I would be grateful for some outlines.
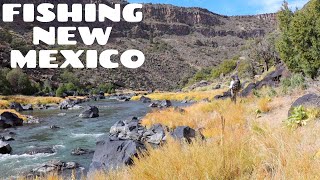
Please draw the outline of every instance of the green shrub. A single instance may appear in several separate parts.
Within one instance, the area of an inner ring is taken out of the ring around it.
[[[77,77],[71,72],[67,70],[65,70],[60,76],[61,79],[63,83],[72,83],[76,86],[79,86],[80,83]]]
[[[98,92],[95,93],[97,93],[101,92],[101,91],[105,93],[112,94],[116,92],[115,89],[116,89],[114,85],[110,83],[105,83],[107,84],[100,84],[98,88]]]
[[[17,50],[19,50],[22,54],[26,55],[32,48],[33,47],[29,46],[25,40],[21,38],[13,38],[13,39],[11,43],[11,48]]]
[[[76,91],[78,89],[71,81],[69,84],[68,82],[65,86],[66,90],[69,91]]]
[[[37,90],[32,84],[28,77],[22,70],[17,68],[10,71],[6,76],[7,81],[9,82],[11,86],[14,93],[20,93],[26,95],[30,95],[34,94]]]
[[[231,60],[226,60],[222,62],[219,66],[212,69],[211,73],[211,77],[214,79],[219,78],[221,74],[225,74],[224,75],[228,74],[233,71],[236,67],[237,65],[237,61],[233,59]]]
[[[56,96],[59,97],[63,97],[63,95],[67,90],[66,85],[65,84],[61,84],[57,90],[56,91]]]
[[[285,78],[281,79],[281,85],[283,93],[285,93],[285,94],[293,90],[298,88],[302,89],[306,89],[307,87],[307,85],[304,76],[301,74],[293,74],[291,77],[287,78]]]
[[[12,41],[12,36],[10,32],[8,31],[10,30],[4,29],[0,29],[0,42],[4,42],[11,43]]]
[[[0,82],[1,86],[0,90],[0,94],[5,95],[10,95],[12,93],[11,90],[11,86],[7,79],[6,78],[6,74],[4,74],[4,73],[0,71]]]
[[[287,126],[293,128],[295,128],[307,125],[308,120],[309,121],[307,112],[303,106],[299,106],[292,109],[291,115],[286,121]]]
[[[254,70],[252,66],[250,61],[246,60],[245,61],[241,61],[238,67],[238,75],[241,77],[253,77],[254,75]]]
[[[42,91],[45,93],[49,93],[53,91],[52,86],[50,82],[51,81],[46,80],[44,83]]]

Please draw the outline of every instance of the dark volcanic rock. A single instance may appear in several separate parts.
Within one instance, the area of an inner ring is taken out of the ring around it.
[[[32,111],[33,110],[33,106],[30,104],[22,106],[23,110],[26,111]]]
[[[74,107],[76,104],[75,102],[69,99],[62,101],[59,105],[59,109],[65,109],[66,110]]]
[[[9,128],[18,126],[22,126],[23,124],[23,120],[17,116],[17,115],[10,112],[3,112],[0,116],[0,128]]]
[[[52,160],[36,168],[32,169],[31,174],[37,176],[44,176],[48,174],[48,173],[55,172],[59,172],[63,171],[67,169],[75,169],[80,167],[78,163],[74,162],[65,162],[58,160]]]
[[[25,154],[33,155],[42,153],[43,154],[51,154],[55,153],[55,152],[52,147],[36,147],[38,148],[34,148],[26,151]]]
[[[141,102],[146,103],[151,103],[151,99],[147,97],[143,96],[140,98],[140,100]]]
[[[145,150],[145,145],[137,141],[129,140],[123,140],[107,138],[106,140],[98,142],[96,148],[92,162],[90,166],[90,172],[94,172],[96,170],[106,170],[117,169],[125,165],[132,165],[133,161],[133,157],[137,157],[139,152]]]
[[[288,113],[288,116],[292,115],[291,114],[292,109],[296,107],[301,106],[308,108],[320,108],[320,96],[316,94],[307,94],[299,98],[292,104],[290,109]]]
[[[51,125],[53,126],[50,126],[50,129],[56,130],[54,129],[60,129],[60,127],[55,125]]]
[[[187,126],[180,126],[176,128],[171,134],[174,138],[181,140],[185,140],[189,142],[191,142],[193,137],[194,139],[196,136],[196,131],[193,129]]]
[[[172,106],[172,102],[169,100],[164,100],[162,101],[156,101],[150,104],[149,107],[154,108],[167,108]]]
[[[231,97],[231,91],[230,90],[228,91],[223,93],[223,95],[218,95],[214,97],[214,99],[219,100],[223,100]]]
[[[242,90],[241,95],[242,97],[246,97],[250,95],[256,87],[257,85],[254,83],[250,83],[246,88]]]
[[[163,108],[167,108],[172,106],[172,104],[170,100],[164,100],[160,103],[160,107]]]
[[[14,141],[15,139],[13,137],[9,136],[2,136],[4,137],[0,137],[0,140],[5,141]]]
[[[0,154],[10,154],[12,150],[12,149],[10,145],[10,144],[7,143],[0,140]]]
[[[24,110],[20,103],[13,102],[11,103],[10,104],[10,109],[13,109],[17,111],[18,112],[24,111]]]
[[[73,150],[72,149],[71,155],[78,156],[88,154],[94,153],[94,151],[86,149],[81,148],[77,148]]]
[[[90,106],[86,108],[87,109],[83,111],[79,116],[79,117],[84,118],[94,118],[99,117],[99,109],[97,107],[93,106]]]

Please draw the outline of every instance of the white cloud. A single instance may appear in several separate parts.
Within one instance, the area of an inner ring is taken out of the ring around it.
[[[284,0],[251,0],[247,1],[251,4],[248,5],[258,7],[259,9],[257,13],[268,13],[277,12],[281,8],[283,1]],[[310,0],[292,0],[290,1],[289,2],[289,7],[294,10],[296,8],[301,8]]]

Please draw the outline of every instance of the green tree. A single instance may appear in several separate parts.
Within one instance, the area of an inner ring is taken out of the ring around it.
[[[279,41],[277,44],[277,48],[280,54],[281,59],[285,62],[289,69],[297,73],[301,72],[313,78],[317,76],[318,71],[320,67],[320,11],[320,0],[311,0],[303,9],[299,10],[294,13],[290,10],[287,3],[285,2],[282,9],[278,14],[279,24],[279,28],[281,32],[281,36]]]
[[[11,86],[9,82],[7,81],[6,76],[3,71],[0,71],[0,82],[1,86],[0,90],[0,94],[4,95],[8,95],[11,94]]]
[[[23,73],[24,72],[20,69],[18,68],[10,71],[6,76],[7,81],[9,82],[11,86],[14,93],[20,93],[26,95],[31,95],[35,93],[36,92],[36,88],[33,87],[31,82],[28,77],[27,74]]]
[[[66,85],[64,84],[60,84],[58,89],[56,91],[56,96],[59,97],[63,97],[63,95],[67,90]]]

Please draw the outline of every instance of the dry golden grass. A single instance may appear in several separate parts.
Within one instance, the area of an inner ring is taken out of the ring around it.
[[[209,98],[211,101],[214,97],[215,96],[221,94],[226,91],[224,90],[226,89],[222,89],[218,90],[204,91],[199,91],[181,92],[177,93],[165,92],[153,93],[146,96],[147,97],[151,98],[153,100],[171,100],[176,101],[191,100],[200,101],[204,99]],[[133,100],[140,100],[138,99],[142,96],[136,96],[131,99]]]
[[[0,100],[0,109],[5,109],[9,107],[10,103],[9,101],[5,100]]]
[[[271,111],[271,107],[270,105],[271,99],[269,98],[262,98],[258,100],[258,108],[261,112],[266,113],[270,111]]]
[[[88,179],[101,180],[111,180],[115,179],[124,180],[158,180],[175,179],[179,180],[190,179],[300,179],[304,180],[315,179],[320,179],[320,171],[318,170],[320,165],[320,144],[319,140],[320,136],[320,123],[313,121],[306,126],[295,130],[289,129],[282,126],[272,127],[255,120],[255,110],[260,99],[242,99],[239,104],[234,104],[229,101],[215,101],[211,103],[199,103],[186,108],[186,112],[182,113],[172,109],[150,112],[143,120],[143,124],[149,126],[156,123],[161,123],[170,127],[174,127],[182,125],[187,125],[196,129],[206,128],[201,131],[207,137],[206,141],[195,140],[192,144],[181,143],[169,138],[166,144],[159,148],[149,148],[148,154],[142,154],[142,158],[134,160],[134,165],[130,167],[125,167],[116,171],[106,172],[97,172]],[[265,114],[265,119],[269,116],[275,121],[274,117],[271,113],[278,108],[273,106],[269,111],[270,113]],[[268,102],[263,102],[261,106],[267,106]],[[287,101],[280,101],[278,97],[279,102],[291,103]],[[318,110],[314,113],[318,116]],[[284,119],[280,119],[276,121],[281,121]]]
[[[185,112],[183,113],[176,111],[172,108],[166,110],[160,111],[155,111],[146,115],[143,119],[142,123],[147,126],[158,123],[165,125],[171,128],[174,128],[178,126],[189,126],[195,129],[201,129],[202,133],[207,137],[212,137],[219,134],[220,130],[222,117],[223,117],[227,125],[234,126],[240,126],[246,123],[245,115],[245,110],[243,104],[235,104],[228,100],[229,101],[215,101],[211,103],[199,103],[189,107],[185,108]]]
[[[59,103],[64,99],[57,97],[40,97],[26,96],[22,96],[19,95],[15,96],[0,96],[0,100],[1,98],[0,104],[0,108],[1,108],[1,100],[5,105],[7,105],[11,102],[15,102],[23,104],[55,104]]]

